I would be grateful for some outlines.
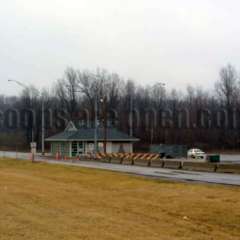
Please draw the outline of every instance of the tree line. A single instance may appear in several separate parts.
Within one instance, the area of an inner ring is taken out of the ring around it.
[[[16,141],[22,139],[21,144],[27,146],[33,140],[40,143],[41,133],[41,117],[42,103],[44,103],[46,130],[47,136],[63,130],[68,120],[78,120],[83,122],[87,120],[91,123],[94,119],[95,113],[95,101],[99,105],[97,114],[100,125],[105,117],[109,125],[113,125],[118,128],[141,139],[138,147],[142,149],[150,144],[159,144],[159,143],[188,145],[190,147],[201,147],[205,149],[221,148],[234,149],[240,147],[240,112],[238,108],[240,101],[239,95],[240,91],[240,85],[239,76],[235,68],[229,64],[221,69],[213,92],[207,91],[199,87],[188,86],[185,91],[176,89],[168,89],[167,83],[158,83],[143,86],[132,80],[124,79],[115,73],[111,73],[103,69],[98,69],[94,71],[67,68],[62,78],[56,81],[50,90],[46,89],[39,90],[33,86],[28,86],[24,88],[20,96],[9,97],[0,95],[0,125],[1,123],[0,145],[16,146]]]

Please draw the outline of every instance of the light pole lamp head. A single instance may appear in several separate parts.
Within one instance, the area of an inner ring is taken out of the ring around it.
[[[23,83],[19,81],[10,79],[8,79],[8,82],[13,82],[24,88],[27,88],[27,86]]]

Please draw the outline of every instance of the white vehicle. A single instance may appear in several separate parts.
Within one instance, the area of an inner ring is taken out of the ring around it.
[[[199,159],[205,159],[206,155],[202,150],[198,149],[190,149],[187,153],[188,158]]]

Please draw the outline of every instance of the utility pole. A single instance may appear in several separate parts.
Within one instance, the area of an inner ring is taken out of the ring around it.
[[[97,117],[98,109],[97,100],[97,96],[95,96],[94,103],[94,108],[95,118],[95,122],[94,137],[94,153],[96,158],[96,155],[98,151],[98,124],[97,120],[98,121]]]
[[[32,142],[34,142],[34,133],[33,124],[32,127],[31,136]]]
[[[104,135],[104,153],[108,152],[107,151],[107,97],[106,96],[102,99],[101,100],[102,104],[103,102],[103,119]]]
[[[41,143],[42,151],[42,156],[46,155],[45,154],[45,118],[44,105],[44,101],[42,97],[42,135],[41,133],[42,141],[42,145]]]
[[[129,134],[132,138],[133,134],[133,99],[131,95],[130,98],[130,110],[129,123],[130,127]]]

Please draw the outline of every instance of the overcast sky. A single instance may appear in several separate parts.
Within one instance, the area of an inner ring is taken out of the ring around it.
[[[1,2],[0,15],[0,28],[1,32],[0,43],[0,70],[1,88],[0,93],[11,94],[19,94],[19,87],[6,81],[9,77],[30,84],[34,84],[38,87],[50,87],[53,82],[62,76],[66,66],[82,69],[94,69],[101,67],[117,73],[126,78],[131,78],[142,84],[154,83],[158,81],[166,83],[168,87],[182,88],[190,84],[194,86],[200,85],[206,88],[211,88],[218,77],[219,68],[228,63],[232,63],[238,70],[240,66],[240,0],[235,0],[137,0],[9,0]]]

